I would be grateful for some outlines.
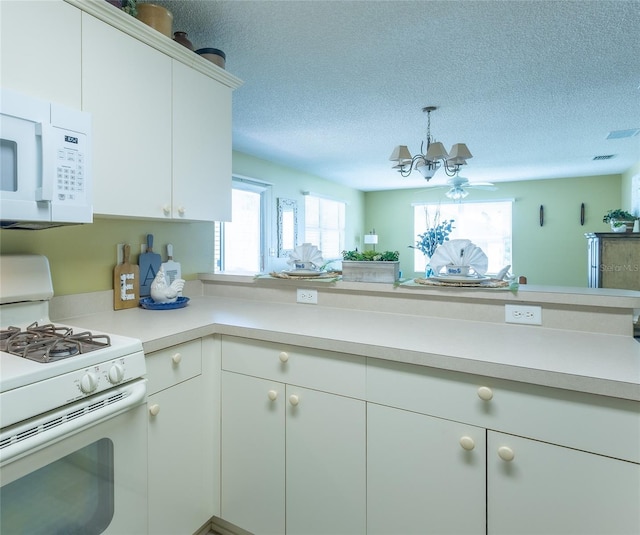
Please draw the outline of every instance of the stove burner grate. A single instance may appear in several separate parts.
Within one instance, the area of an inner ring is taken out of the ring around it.
[[[106,335],[99,335],[86,331],[75,334],[71,328],[53,325],[54,324],[38,325],[36,321],[24,330],[14,327],[10,327],[0,332],[0,350],[41,363],[53,362],[110,346],[110,338]]]

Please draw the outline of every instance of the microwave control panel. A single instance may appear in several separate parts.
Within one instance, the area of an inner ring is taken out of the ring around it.
[[[84,203],[86,196],[86,183],[85,151],[86,135],[74,132],[56,129],[57,146],[55,160],[56,164],[53,200],[59,202]]]

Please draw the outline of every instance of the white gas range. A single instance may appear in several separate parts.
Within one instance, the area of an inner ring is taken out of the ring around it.
[[[0,481],[0,533],[118,533],[125,529],[127,533],[144,533],[146,529],[146,366],[140,340],[101,332],[89,332],[80,327],[54,324],[49,320],[49,304],[53,291],[48,259],[37,255],[0,256]],[[67,508],[52,504],[52,498],[39,488],[69,493],[69,466],[87,468],[78,473],[75,483],[82,491],[73,490],[76,504]],[[17,510],[30,511],[24,515],[11,514]]]

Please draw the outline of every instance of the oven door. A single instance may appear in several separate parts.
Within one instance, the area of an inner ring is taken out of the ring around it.
[[[105,416],[99,416],[96,423],[84,426],[4,462],[0,468],[0,531],[3,535],[26,534],[66,534],[147,534],[147,473],[146,396],[131,396],[136,402],[124,410],[120,409]]]

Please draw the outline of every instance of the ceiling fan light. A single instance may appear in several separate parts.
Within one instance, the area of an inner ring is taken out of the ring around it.
[[[463,165],[466,164],[466,160],[473,157],[465,143],[458,143],[453,145],[446,161],[451,164],[459,164]]]
[[[407,161],[411,162],[412,158],[407,146],[400,145],[395,147],[389,159],[391,161],[395,161],[401,164],[407,163]]]
[[[455,201],[461,200],[461,199],[465,198],[468,194],[469,193],[457,185],[456,187],[452,187],[450,190],[445,193],[446,197],[447,197]]]
[[[446,150],[441,142],[433,142],[429,144],[426,156],[426,160],[435,161],[441,159],[447,159],[449,156]]]

